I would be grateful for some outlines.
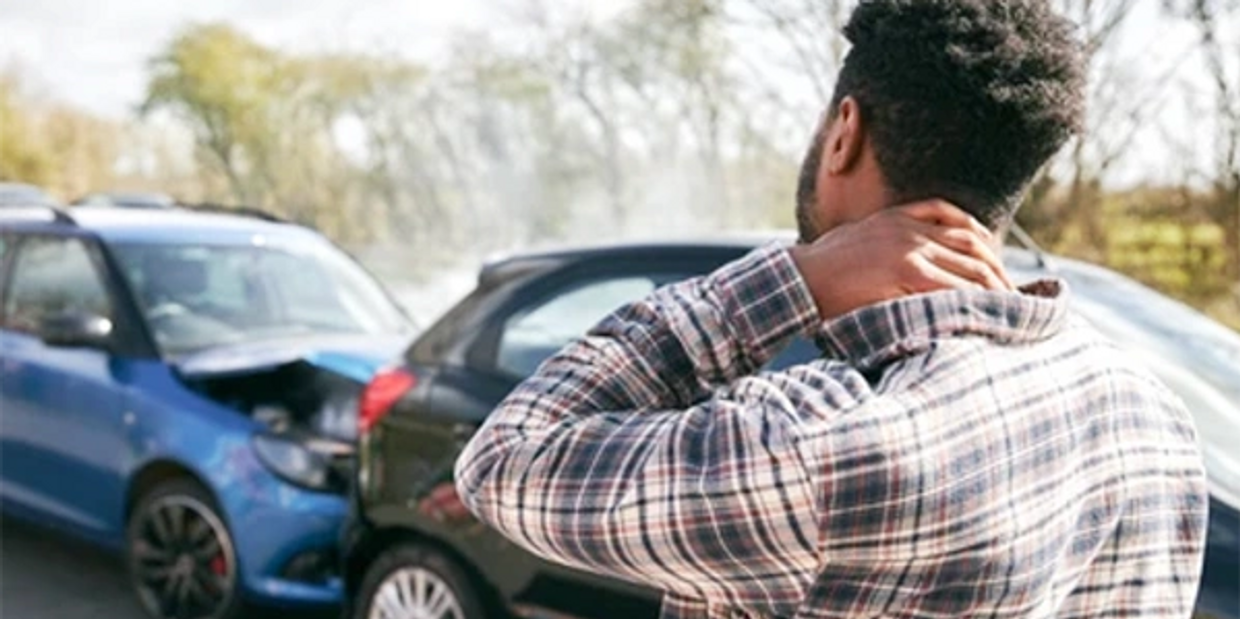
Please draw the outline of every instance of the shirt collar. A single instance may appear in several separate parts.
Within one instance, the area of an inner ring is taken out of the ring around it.
[[[844,361],[861,370],[883,365],[895,359],[925,351],[934,341],[948,337],[970,335],[983,336],[1001,343],[1027,343],[1049,338],[1061,329],[1067,317],[1068,286],[1062,279],[1045,279],[1020,287],[1018,292],[1003,292],[955,290],[910,296],[862,308],[824,323],[817,335],[817,343],[828,357]]]

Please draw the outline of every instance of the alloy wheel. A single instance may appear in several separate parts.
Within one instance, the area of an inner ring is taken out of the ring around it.
[[[153,502],[140,514],[136,537],[131,542],[131,562],[139,597],[152,615],[172,619],[202,619],[216,617],[229,607],[234,593],[235,558],[230,539],[223,524],[211,509],[194,498],[181,495],[162,497]]]
[[[454,590],[439,576],[430,570],[420,567],[397,569],[385,579],[376,590],[369,611],[368,619],[465,619],[465,614]]]

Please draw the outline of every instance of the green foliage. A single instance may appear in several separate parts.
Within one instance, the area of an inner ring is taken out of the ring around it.
[[[97,187],[110,185],[116,179],[115,166],[120,155],[120,128],[117,123],[106,121],[64,105],[41,105],[26,96],[17,74],[0,75],[0,181],[15,181],[35,184],[63,197],[73,197]]]
[[[170,118],[191,131],[196,150],[201,198],[254,205],[309,222],[348,242],[401,242],[451,252],[465,242],[478,252],[605,230],[610,236],[642,231],[644,223],[673,207],[699,230],[768,223],[767,214],[788,209],[790,188],[778,172],[790,161],[760,131],[769,129],[734,97],[738,84],[732,72],[722,4],[716,0],[644,0],[606,24],[548,19],[531,47],[517,51],[496,46],[485,34],[462,35],[444,64],[432,70],[395,58],[342,54],[294,54],[266,47],[225,23],[188,26],[152,59],[143,115],[149,119]]]
[[[192,26],[173,40],[166,51],[153,60],[147,98],[141,111],[169,110],[182,119],[193,131],[200,147],[214,166],[228,178],[234,199],[246,203],[264,204],[272,201],[275,180],[272,168],[281,131],[286,125],[289,99],[297,88],[299,67],[225,24]]]
[[[1096,204],[1098,219],[1103,223],[1100,244],[1088,242],[1078,223],[1060,224],[1055,243],[1048,246],[1056,252],[1101,263],[1201,309],[1222,322],[1240,330],[1240,283],[1226,270],[1240,248],[1228,242],[1225,228],[1210,217],[1210,210],[1218,198],[1215,192],[1197,192],[1181,187],[1154,187],[1101,195]],[[1034,204],[1029,214],[1022,213],[1023,221],[1045,222],[1049,226],[1055,219],[1046,212],[1062,212],[1065,191]],[[1036,229],[1030,232],[1045,241],[1046,235]]]
[[[34,133],[33,120],[19,103],[14,82],[8,78],[0,78],[0,181],[23,181],[46,186],[52,178],[54,163],[49,152],[36,146],[34,142]]]
[[[206,176],[224,178],[228,195],[206,197],[222,201],[259,206],[314,225],[344,241],[358,241],[370,238],[381,214],[364,194],[368,180],[364,163],[349,158],[334,134],[340,121],[375,114],[374,99],[422,77],[420,71],[412,65],[357,55],[290,55],[265,47],[226,24],[191,25],[151,62],[146,100],[141,109],[147,115],[167,111],[192,131]],[[219,185],[206,177],[204,186]]]

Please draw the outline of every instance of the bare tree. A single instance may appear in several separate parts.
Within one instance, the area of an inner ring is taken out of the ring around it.
[[[1225,20],[1240,17],[1240,2],[1233,0],[1186,0],[1183,4],[1168,3],[1171,10],[1187,18],[1195,27],[1199,35],[1199,45],[1211,83],[1215,112],[1216,163],[1215,180],[1216,205],[1211,209],[1213,217],[1224,230],[1224,243],[1230,252],[1227,269],[1229,278],[1237,283],[1237,294],[1240,295],[1240,63],[1236,62],[1240,55],[1240,31],[1233,30],[1235,40],[1228,41],[1223,38]],[[1240,28],[1240,24],[1233,24],[1233,28]]]
[[[621,78],[608,54],[610,50],[605,34],[585,16],[554,10],[541,0],[528,0],[515,18],[534,34],[533,48],[526,54],[527,61],[535,71],[547,77],[582,115],[591,131],[597,135],[597,142],[591,149],[603,179],[604,190],[614,226],[624,228],[628,208],[628,201],[621,129],[623,123],[617,93]]]
[[[848,44],[841,33],[852,3],[847,0],[724,0],[730,22],[745,34],[750,47],[767,46],[771,58],[809,84],[816,98],[815,112],[824,108],[828,104],[834,88],[835,77],[841,65]]]
[[[1085,241],[1084,253],[1095,258],[1103,257],[1105,238],[1099,208],[1101,185],[1108,169],[1118,162],[1153,109],[1150,103],[1157,98],[1161,83],[1152,80],[1144,81],[1135,73],[1123,69],[1130,64],[1118,56],[1118,43],[1135,0],[1059,0],[1061,12],[1077,22],[1087,61],[1089,82],[1087,119],[1083,132],[1070,145],[1065,158],[1070,177],[1067,183],[1067,195],[1054,225],[1044,231],[1047,243],[1055,246],[1068,228],[1074,226],[1081,230]]]

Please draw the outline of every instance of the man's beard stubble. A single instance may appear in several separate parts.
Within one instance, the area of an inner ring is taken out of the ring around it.
[[[822,234],[815,222],[814,210],[817,206],[817,178],[823,156],[827,123],[824,122],[815,133],[813,140],[803,161],[799,175],[796,196],[795,215],[798,228],[798,243],[810,244]]]

